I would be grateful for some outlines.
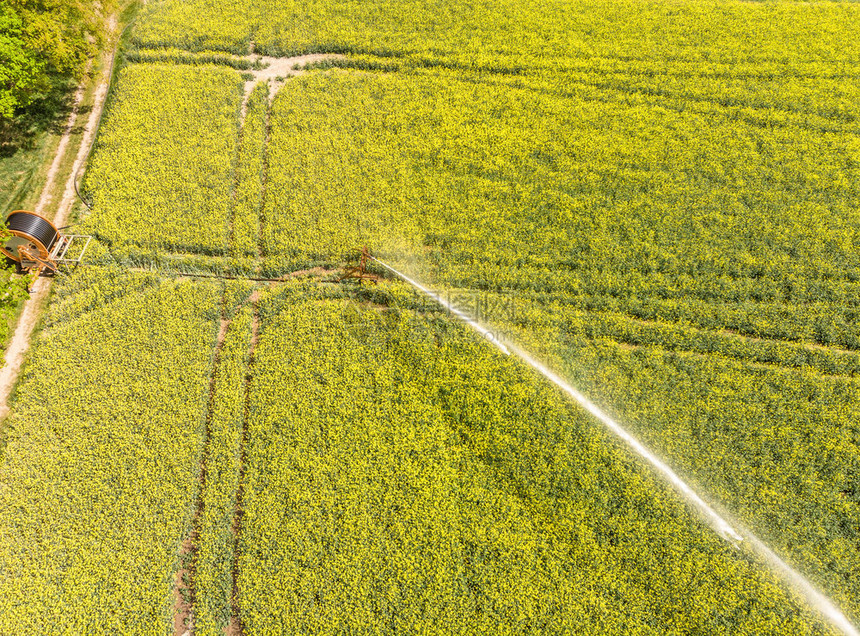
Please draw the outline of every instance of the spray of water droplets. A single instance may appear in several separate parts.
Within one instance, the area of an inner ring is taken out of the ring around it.
[[[371,257],[375,261],[398,277],[438,303],[468,325],[503,353],[507,355],[515,355],[561,389],[623,441],[627,446],[655,469],[687,501],[697,509],[708,524],[725,539],[736,546],[742,542],[767,562],[770,567],[795,589],[802,594],[809,604],[846,636],[860,636],[859,632],[829,598],[816,589],[807,579],[776,555],[767,545],[748,530],[728,522],[670,468],[617,422],[566,381],[526,351],[512,343],[503,343],[494,332],[429,289],[381,260]]]

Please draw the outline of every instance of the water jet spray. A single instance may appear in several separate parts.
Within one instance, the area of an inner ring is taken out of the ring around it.
[[[511,343],[502,343],[497,334],[426,287],[381,260],[369,255],[368,257],[442,306],[468,325],[504,354],[515,355],[562,390],[624,442],[634,452],[654,468],[685,500],[696,508],[709,526],[734,547],[739,549],[741,543],[745,543],[791,586],[803,595],[807,602],[833,626],[847,636],[860,636],[859,632],[833,602],[802,575],[784,561],[760,539],[747,529],[731,523],[718,513],[668,466],[618,423],[569,383],[523,349]]]

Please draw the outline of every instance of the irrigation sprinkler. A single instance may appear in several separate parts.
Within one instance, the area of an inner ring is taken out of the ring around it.
[[[378,282],[378,276],[374,274],[367,272],[367,264],[369,260],[375,260],[370,253],[367,247],[365,246],[361,249],[359,265],[346,267],[343,274],[338,280],[338,282],[348,279],[357,279],[360,284],[366,280],[375,284]]]

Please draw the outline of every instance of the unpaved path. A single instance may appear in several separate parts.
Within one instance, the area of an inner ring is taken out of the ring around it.
[[[79,172],[89,153],[103,109],[108,89],[118,46],[118,42],[105,64],[99,84],[95,92],[93,106],[86,124],[80,146],[69,178],[66,183],[61,201],[54,218],[54,224],[58,227],[64,226],[77,194],[76,189],[76,180]],[[114,14],[109,18],[108,25],[110,37],[117,36],[118,23],[117,18]]]
[[[29,340],[47,297],[50,286],[50,280],[45,278],[39,278],[33,286],[30,297],[25,303],[12,339],[7,347],[4,366],[0,372],[0,419],[5,418],[9,411],[8,398],[17,380],[24,357],[29,345]]]
[[[65,224],[76,198],[75,182],[79,170],[86,159],[91,144],[96,132],[95,128],[101,114],[107,93],[110,76],[108,71],[102,77],[96,91],[94,107],[87,122],[83,137],[69,178],[65,186],[61,201],[54,218],[54,226],[61,227]]]
[[[7,348],[4,365],[0,373],[0,419],[4,418],[9,412],[8,402],[12,389],[16,384],[25,355],[29,347],[31,335],[36,325],[50,290],[51,281],[47,278],[40,278],[33,284],[30,297],[25,303],[13,336]],[[104,67],[94,98],[93,107],[86,125],[78,153],[60,203],[53,220],[56,226],[61,227],[65,222],[75,197],[74,182],[78,168],[85,159],[95,132],[94,128],[104,104],[116,49],[114,50]],[[67,126],[64,136],[59,145],[52,167],[59,166],[66,151],[73,126]],[[109,21],[110,34],[115,35],[117,28],[117,19],[113,15]],[[47,184],[42,196],[44,198],[50,184]],[[78,94],[83,94],[83,90],[79,87]],[[40,197],[40,204],[44,205]]]
[[[64,130],[63,135],[58,145],[55,156],[49,169],[42,192],[34,210],[37,214],[44,214],[45,207],[50,204],[51,194],[56,177],[61,165],[79,112],[79,108],[85,92],[86,84],[86,80],[81,82],[74,96],[72,109]],[[89,60],[84,71],[85,76],[89,74],[92,66],[92,60]]]

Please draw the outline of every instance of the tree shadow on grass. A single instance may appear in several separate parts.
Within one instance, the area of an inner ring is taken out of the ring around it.
[[[11,119],[0,119],[0,160],[13,156],[21,150],[29,150],[33,148],[41,134],[48,132],[54,134],[62,134],[73,107],[76,83],[68,77],[57,77],[52,79],[50,87],[25,109],[19,109]]]

